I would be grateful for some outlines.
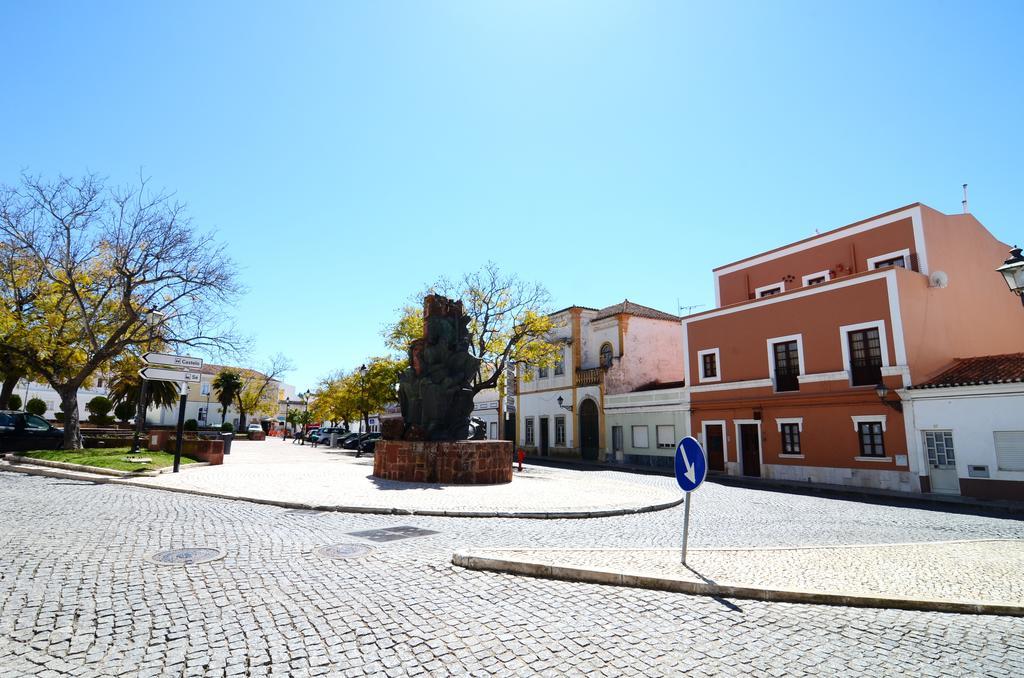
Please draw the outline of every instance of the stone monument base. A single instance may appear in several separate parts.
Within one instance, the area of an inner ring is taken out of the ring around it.
[[[483,440],[453,441],[412,441],[383,439],[377,442],[374,454],[374,476],[382,479],[411,482],[455,484],[494,484],[512,482],[512,459],[513,443],[509,441]]]

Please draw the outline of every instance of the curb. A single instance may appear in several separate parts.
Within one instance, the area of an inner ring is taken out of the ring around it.
[[[1024,605],[975,601],[960,601],[910,598],[891,596],[871,596],[814,591],[766,588],[725,583],[710,583],[608,570],[582,568],[478,556],[466,551],[456,551],[452,557],[452,564],[469,569],[575,582],[648,589],[696,595],[777,602],[956,613],[1013,616],[1024,616]]]
[[[734,476],[719,472],[709,472],[707,482],[728,486],[765,491],[778,491],[800,495],[844,499],[854,498],[876,503],[898,502],[904,505],[930,505],[953,511],[982,511],[988,514],[996,513],[1000,514],[1024,515],[1024,501],[1012,501],[997,499],[980,499],[955,495],[938,495],[930,493],[911,493],[899,491],[834,484]],[[538,466],[576,470],[595,470],[641,475],[673,477],[672,468],[665,469],[624,464],[612,464],[555,458],[528,456],[525,461]]]
[[[448,510],[410,509],[391,507],[377,507],[326,505],[319,505],[281,500],[238,496],[137,482],[125,478],[78,472],[73,473],[44,467],[32,468],[28,465],[16,465],[0,464],[0,471],[16,472],[33,475],[93,482],[99,484],[113,484],[227,500],[240,501],[289,509],[300,509],[330,512],[364,514],[470,518],[555,519],[588,519],[639,514],[669,509],[684,503],[683,497],[670,502],[633,508],[556,512],[474,511]]]

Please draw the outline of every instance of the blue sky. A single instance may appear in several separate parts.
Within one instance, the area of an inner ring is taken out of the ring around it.
[[[351,368],[383,349],[379,330],[408,296],[443,273],[454,277],[486,260],[548,286],[558,307],[576,304],[601,307],[627,298],[670,312],[679,304],[713,306],[712,267],[917,200],[947,212],[960,211],[960,183],[969,182],[972,211],[1002,240],[1024,243],[1020,198],[1024,177],[1024,5],[1016,2],[739,2],[325,2],[6,2],[1,4],[0,183],[14,182],[22,169],[49,175],[96,171],[122,183],[142,171],[189,203],[194,222],[228,242],[249,291],[236,309],[242,327],[256,337],[254,360],[281,351],[298,365],[289,380],[302,389],[335,368]]]

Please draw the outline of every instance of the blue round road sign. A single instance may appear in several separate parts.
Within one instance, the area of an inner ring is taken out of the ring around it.
[[[706,454],[699,442],[694,437],[686,437],[681,440],[677,446],[675,457],[675,475],[678,484],[684,492],[691,492],[698,488],[706,478],[707,472],[707,459]]]

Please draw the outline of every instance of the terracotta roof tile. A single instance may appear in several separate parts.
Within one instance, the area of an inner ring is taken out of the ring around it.
[[[1005,383],[1024,382],[1024,353],[1005,354],[956,359],[952,366],[927,382],[910,387],[912,388],[931,388]]]
[[[594,318],[594,320],[598,320],[623,313],[637,317],[661,320],[679,321],[681,317],[663,312],[656,309],[631,302],[627,299],[621,303],[606,307],[600,310]]]

